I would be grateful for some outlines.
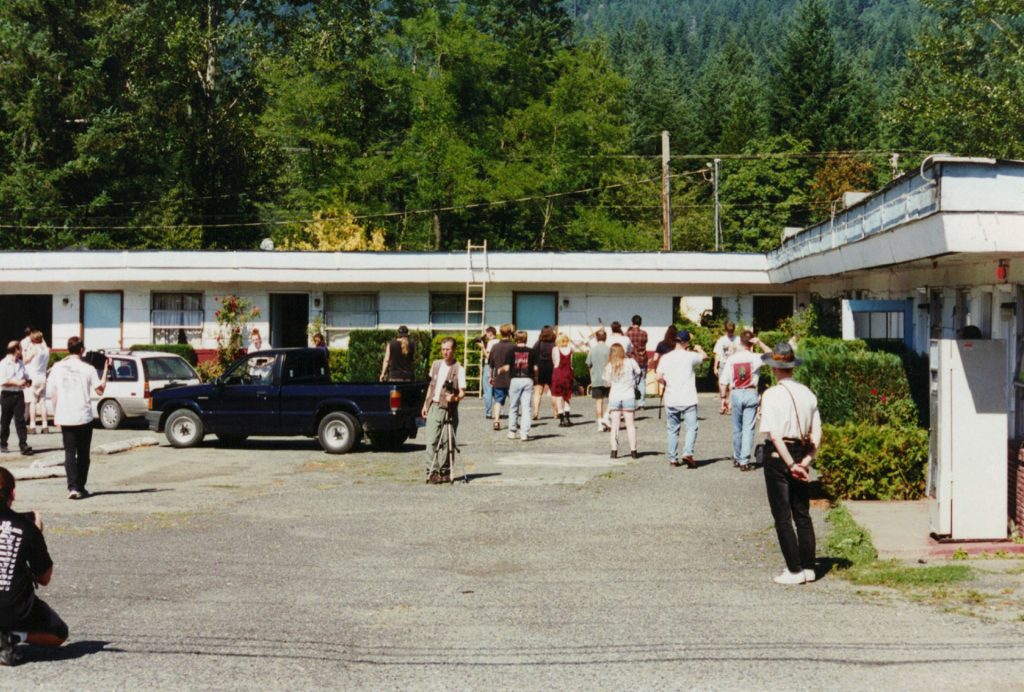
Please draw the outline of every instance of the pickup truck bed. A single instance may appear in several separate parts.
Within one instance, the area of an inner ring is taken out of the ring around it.
[[[326,350],[302,348],[297,349],[274,349],[248,354],[232,365],[222,377],[209,384],[166,388],[153,393],[146,416],[151,430],[164,432],[173,447],[198,446],[206,434],[213,433],[224,443],[238,443],[250,436],[316,436],[325,452],[344,453],[353,449],[366,434],[374,445],[384,448],[396,448],[416,434],[417,423],[428,383],[395,382],[331,383]]]

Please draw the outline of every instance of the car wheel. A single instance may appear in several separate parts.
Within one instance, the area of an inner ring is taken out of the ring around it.
[[[345,412],[333,412],[326,415],[321,421],[318,428],[318,440],[324,451],[331,454],[340,454],[350,452],[359,440],[360,432],[358,423],[353,416]]]
[[[110,430],[116,429],[120,426],[124,419],[124,414],[123,410],[115,400],[109,399],[101,402],[98,410],[100,422],[103,428]]]
[[[171,414],[165,423],[165,434],[171,445],[177,448],[184,448],[196,446],[201,442],[204,436],[204,426],[197,414],[187,409],[179,409]]]
[[[408,438],[408,434],[404,431],[389,431],[374,433],[371,435],[370,442],[374,449],[381,451],[395,451],[401,448]]]
[[[246,435],[224,435],[218,434],[217,437],[222,444],[228,446],[238,446],[245,442],[248,436]]]

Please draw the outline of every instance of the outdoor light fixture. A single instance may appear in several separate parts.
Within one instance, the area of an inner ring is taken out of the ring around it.
[[[563,310],[569,308],[570,304],[570,302],[569,298],[563,298],[562,303]]]
[[[62,305],[66,307],[70,304],[70,298],[66,296],[65,295],[62,299]]]
[[[314,307],[316,308],[320,308],[321,304],[321,298],[317,297],[315,297],[313,301]]]

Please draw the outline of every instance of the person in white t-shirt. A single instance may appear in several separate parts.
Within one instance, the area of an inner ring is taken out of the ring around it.
[[[751,471],[750,458],[759,403],[758,387],[760,370],[762,366],[761,355],[752,352],[752,347],[757,346],[766,353],[770,350],[749,330],[745,330],[740,337],[738,350],[725,361],[724,368],[730,380],[733,433],[733,452],[734,466],[739,467],[741,471]]]
[[[53,400],[55,424],[61,427],[65,456],[65,466],[69,499],[75,500],[88,497],[89,493],[86,488],[90,463],[90,453],[93,417],[91,403],[92,394],[102,395],[105,389],[110,360],[105,363],[102,378],[98,376],[95,368],[80,358],[85,350],[83,341],[77,335],[69,338],[67,348],[69,355],[54,365],[47,382],[47,395]]]
[[[694,456],[694,447],[698,430],[697,406],[698,402],[695,378],[695,368],[706,359],[707,355],[699,345],[694,345],[693,350],[689,351],[690,335],[687,330],[682,330],[677,333],[675,350],[668,352],[659,358],[656,371],[658,382],[664,385],[663,402],[666,410],[668,442],[667,451],[670,466],[679,467],[684,463],[691,469],[696,469],[698,465]],[[681,422],[686,426],[686,433],[681,460],[678,453],[679,433]]]
[[[611,334],[607,338],[607,343],[610,348],[613,344],[618,344],[622,346],[626,355],[629,356],[633,349],[633,345],[628,336],[623,333],[621,323],[617,321],[613,321],[610,325]]]
[[[764,392],[762,403],[760,431],[766,435],[767,453],[764,467],[768,500],[773,517],[779,542],[787,568],[773,580],[778,584],[793,585],[815,581],[815,535],[809,508],[809,470],[821,440],[822,431],[816,396],[809,388],[793,379],[793,368],[801,364],[788,343],[777,343],[771,354],[764,356],[764,363],[771,366],[778,384]]]
[[[735,322],[729,321],[724,324],[726,333],[717,340],[713,348],[714,357],[713,368],[713,373],[718,379],[720,399],[720,408],[719,413],[723,415],[731,411],[729,400],[730,377],[723,366],[726,361],[739,347],[739,336],[735,334]]]
[[[23,353],[26,372],[31,382],[31,386],[25,389],[25,399],[28,404],[29,414],[28,418],[29,428],[32,433],[48,433],[45,391],[50,350],[41,331],[35,330],[30,336],[30,349]],[[35,427],[38,418],[40,427]]]

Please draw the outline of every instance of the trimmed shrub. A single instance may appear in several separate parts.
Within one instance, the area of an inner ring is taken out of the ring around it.
[[[813,336],[798,340],[797,347],[800,356],[804,357],[814,353],[846,354],[867,352],[868,348],[867,342],[859,339],[847,340],[827,337]]]
[[[859,500],[906,500],[919,498],[924,494],[929,444],[928,431],[912,425],[899,424],[881,425],[866,425],[856,422],[847,422],[839,425],[823,425],[823,440],[815,461],[823,489],[832,497]]]
[[[331,376],[331,382],[336,383],[345,382],[349,380],[349,351],[345,349],[328,349],[329,368]]]
[[[582,352],[574,352],[572,355],[572,367],[573,373],[577,386],[584,388],[590,385],[591,381],[590,372],[586,362],[588,353]]]
[[[824,350],[801,349],[800,356],[804,361],[803,366],[796,369],[795,378],[809,387],[817,395],[820,414],[823,421],[834,424],[853,422],[863,422],[866,411],[871,410],[878,400],[892,401],[905,400],[913,407],[908,381],[901,360],[896,356],[889,354],[856,351],[843,353]]]
[[[349,333],[349,346],[347,352],[346,379],[356,382],[378,382],[386,344],[395,338],[397,332],[390,330],[354,330]],[[425,380],[429,372],[431,337],[429,332],[421,331],[410,331],[410,338],[415,347],[413,357],[414,372],[416,380]],[[332,361],[332,377],[334,372],[334,366]]]
[[[51,350],[50,355],[48,361],[48,368],[53,366],[57,362],[67,357],[69,352],[65,351],[60,351],[60,352]]]
[[[130,347],[131,351],[161,352],[174,354],[180,356],[194,367],[198,364],[198,359],[194,348],[188,344],[137,344]]]
[[[757,333],[756,336],[769,347],[773,347],[778,343],[787,341],[789,337],[786,333],[780,330],[764,330]]]

